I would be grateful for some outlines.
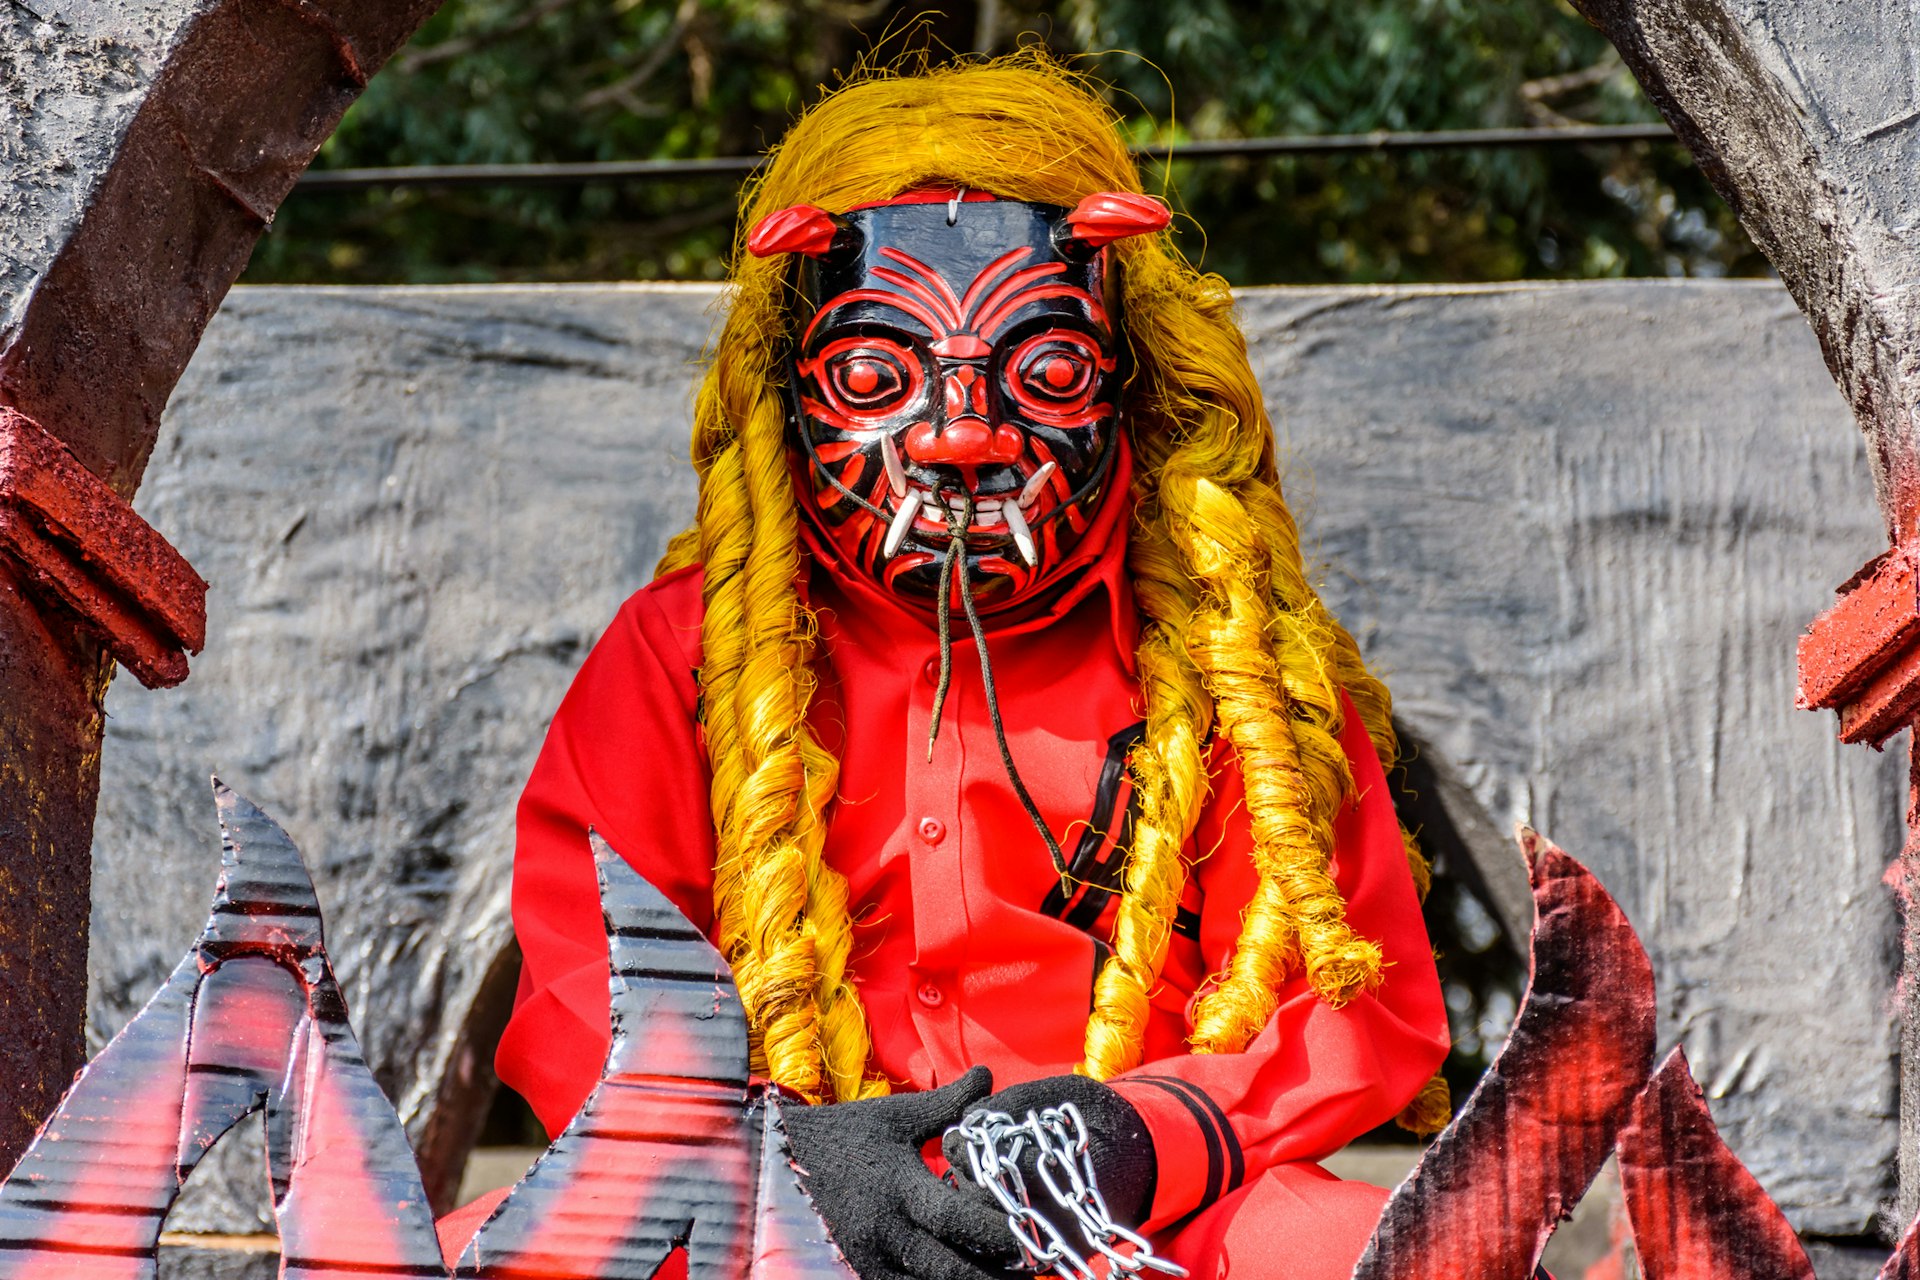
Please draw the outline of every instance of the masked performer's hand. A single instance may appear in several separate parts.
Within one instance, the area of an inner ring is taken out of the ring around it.
[[[1003,1212],[971,1187],[954,1187],[932,1174],[921,1156],[921,1146],[956,1122],[991,1091],[991,1074],[978,1066],[959,1079],[939,1089],[836,1104],[783,1108],[782,1115],[801,1180],[831,1232],[832,1238],[862,1280],[1000,1280],[1019,1257]]]
[[[1085,1076],[1064,1075],[1025,1082],[995,1093],[967,1111],[1001,1111],[1020,1121],[1030,1112],[1071,1102],[1077,1107],[1088,1131],[1088,1147],[1097,1185],[1112,1218],[1124,1227],[1137,1228],[1149,1214],[1156,1183],[1157,1167],[1153,1144],[1141,1115],[1116,1091]],[[1033,1207],[1054,1222],[1070,1242],[1081,1238],[1070,1214],[1054,1205],[1037,1172],[1037,1153],[1030,1143],[1020,1157],[1021,1174],[1033,1197]],[[954,1132],[946,1137],[942,1151],[959,1176],[968,1178],[970,1166],[964,1139]]]

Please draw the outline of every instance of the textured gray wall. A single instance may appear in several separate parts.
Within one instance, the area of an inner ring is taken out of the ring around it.
[[[1571,0],[1605,33],[1799,302],[1866,437],[1889,540],[1909,547],[1920,524],[1920,213],[1920,10],[1907,0]],[[1908,915],[1903,989],[1904,1067],[1899,1218],[1909,1220],[1920,1206],[1920,1008],[1912,975],[1920,972],[1920,920]],[[1910,902],[1920,863],[1910,855],[1900,872]]]
[[[1396,692],[1396,712],[1501,829],[1528,820],[1593,867],[1626,908],[1656,961],[1663,1044],[1683,1043],[1729,1141],[1803,1231],[1854,1236],[1893,1186],[1895,1048],[1887,1006],[1895,962],[1894,911],[1878,881],[1901,844],[1899,761],[1835,743],[1831,718],[1794,711],[1794,636],[1881,542],[1861,448],[1800,317],[1783,291],[1758,284],[1644,284],[1361,294],[1265,294],[1246,312],[1263,381],[1304,476],[1295,501],[1330,573],[1329,598]]]
[[[1920,399],[1920,258],[1915,238],[1920,222],[1920,83],[1914,56],[1920,41],[1920,12],[1906,0],[1571,0],[1608,37],[1801,303],[1868,438],[1891,533],[1910,529],[1920,510],[1920,438],[1913,429]]]
[[[194,0],[11,0],[0,7],[0,349],[20,318],[28,296],[67,241],[118,150],[120,140],[187,21],[205,5]]]
[[[1793,302],[1776,285],[1624,283],[1504,288],[1250,290],[1241,302],[1255,362],[1281,423],[1294,500],[1331,601],[1394,687],[1401,717],[1453,787],[1454,819],[1486,851],[1511,820],[1530,819],[1598,871],[1640,928],[1660,971],[1664,1040],[1684,1042],[1731,1142],[1803,1231],[1856,1236],[1891,1190],[1894,1147],[1893,910],[1878,881],[1899,843],[1900,779],[1893,759],[1836,747],[1828,718],[1792,711],[1794,635],[1882,540],[1862,448]],[[139,506],[213,584],[209,648],[184,688],[156,695],[115,683],[98,824],[92,1014],[101,1035],[129,1016],[196,932],[217,863],[205,774],[214,769],[281,819],[314,863],[337,965],[369,1054],[416,1133],[427,1131],[445,1078],[472,1072],[457,1043],[509,937],[505,906],[513,801],[553,708],[592,640],[692,508],[685,452],[690,392],[717,295],[704,287],[236,290],[176,392]],[[175,1223],[239,1230],[253,1225],[218,1186]],[[222,1175],[250,1185],[257,1168],[229,1156]]]

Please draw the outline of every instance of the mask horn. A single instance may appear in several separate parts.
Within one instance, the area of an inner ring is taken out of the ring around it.
[[[850,250],[858,244],[859,232],[849,220],[808,205],[794,205],[764,216],[752,229],[747,239],[747,249],[755,257],[765,257],[782,253],[796,253],[818,259],[833,251]]]
[[[1125,192],[1099,192],[1084,197],[1055,230],[1056,246],[1067,256],[1087,257],[1106,245],[1129,237],[1163,231],[1170,224],[1171,214],[1166,204],[1155,197]]]

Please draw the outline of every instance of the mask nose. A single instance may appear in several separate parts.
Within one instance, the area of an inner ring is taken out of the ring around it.
[[[985,417],[987,411],[984,379],[977,368],[970,364],[956,366],[944,372],[945,403],[948,420],[952,422],[969,415]]]
[[[938,429],[933,423],[918,423],[907,432],[906,453],[915,463],[971,466],[1018,461],[1021,443],[1019,431],[1007,426],[994,427],[987,418],[986,380],[980,369],[971,364],[959,364],[942,369],[945,421]]]

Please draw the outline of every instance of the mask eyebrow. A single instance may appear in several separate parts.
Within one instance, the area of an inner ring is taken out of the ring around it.
[[[1020,246],[997,258],[979,273],[960,305],[960,315],[971,316],[980,297],[999,277],[1004,270],[1034,253],[1032,246]]]
[[[814,333],[828,316],[855,302],[873,302],[899,311],[922,324],[933,335],[943,335],[951,330],[916,301],[888,291],[873,289],[854,289],[838,295],[812,317],[800,342],[803,347],[811,343]]]
[[[918,277],[917,281],[889,268],[877,267],[870,273],[874,276],[912,292],[950,317],[949,330],[960,328],[964,308],[950,286],[941,274],[913,257],[889,246],[879,248],[880,255],[904,267]]]
[[[1067,270],[1063,264],[1044,264],[1017,272],[984,301],[981,308],[984,313],[975,324],[975,331],[986,339],[1022,307],[1048,298],[1065,297],[1084,302],[1100,324],[1105,325],[1104,307],[1088,291],[1076,285],[1061,283],[1041,285],[1039,281]]]

